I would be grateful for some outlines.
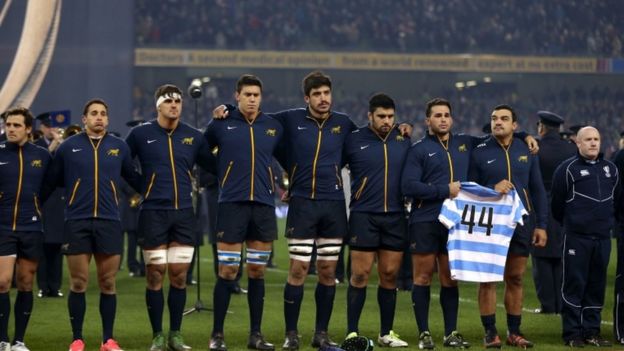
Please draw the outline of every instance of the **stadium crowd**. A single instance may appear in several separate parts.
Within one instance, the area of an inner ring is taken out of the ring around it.
[[[443,2],[431,0],[413,2],[408,0],[390,1],[359,0],[346,2],[337,8],[328,0],[302,1],[275,0],[268,7],[264,2],[250,1],[200,0],[170,0],[154,3],[147,0],[138,0],[135,7],[136,46],[159,46],[196,47],[218,49],[299,50],[307,51],[322,50],[412,52],[431,53],[489,53],[535,55],[568,55],[614,57],[622,57],[622,43],[624,39],[624,23],[619,16],[624,10],[624,3],[604,0],[597,1],[587,0],[572,1],[558,0],[545,2],[536,0],[525,1],[503,0],[497,2],[452,0]]]

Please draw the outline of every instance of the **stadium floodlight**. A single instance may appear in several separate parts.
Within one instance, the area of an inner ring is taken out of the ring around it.
[[[456,88],[460,90],[464,88],[465,87],[465,83],[463,82],[456,82],[455,85]]]
[[[473,87],[477,85],[477,84],[476,80],[471,80],[466,82],[466,87]]]
[[[193,79],[189,87],[188,88],[188,94],[192,97],[190,98],[196,99],[200,98],[202,94],[202,88],[201,90],[202,84],[203,84],[201,79],[197,78]]]

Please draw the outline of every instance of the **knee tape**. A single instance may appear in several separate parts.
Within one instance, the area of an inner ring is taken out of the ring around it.
[[[239,251],[229,251],[219,250],[217,251],[218,255],[218,263],[221,265],[234,266],[238,266],[240,265],[241,257],[241,252]]]
[[[271,252],[271,250],[266,251],[264,250],[260,250],[252,249],[248,248],[246,251],[246,264],[266,265],[268,262],[270,258]]]
[[[288,239],[288,243],[289,255],[290,259],[296,260],[304,262],[310,262],[314,244],[314,239]]]
[[[167,251],[167,259],[168,263],[191,263],[193,258],[194,248],[189,246],[175,246],[173,247],[169,247]]]
[[[167,262],[167,250],[165,249],[157,249],[155,250],[143,250],[144,259],[146,265],[157,265],[166,264]]]
[[[333,239],[325,238],[320,238],[316,240],[317,250],[317,260],[337,261],[342,247],[343,240],[340,238],[331,238]]]

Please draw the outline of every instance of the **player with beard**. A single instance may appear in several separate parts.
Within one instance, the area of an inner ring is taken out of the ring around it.
[[[173,85],[166,84],[158,88],[155,93],[155,103],[158,114],[156,118],[132,129],[126,139],[133,157],[138,157],[142,172],[141,193],[144,199],[139,213],[138,236],[144,238],[144,259],[146,263],[146,303],[153,335],[150,351],[162,351],[167,350],[180,351],[192,349],[184,342],[181,332],[182,316],[186,299],[186,278],[194,252],[194,246],[197,241],[197,221],[193,208],[192,194],[193,190],[192,170],[196,162],[209,172],[214,173],[214,159],[207,142],[201,132],[180,120],[183,102],[181,89]],[[162,317],[164,309],[163,281],[168,274],[170,284],[167,302],[169,312],[170,332],[166,341],[162,326]]]
[[[393,347],[407,347],[408,343],[404,341],[392,330],[396,303],[397,278],[407,241],[407,224],[405,219],[404,204],[400,186],[401,172],[406,153],[410,146],[410,139],[405,137],[399,132],[395,123],[395,103],[388,95],[379,93],[371,97],[369,101],[368,125],[357,129],[348,136],[343,152],[345,161],[349,166],[351,177],[351,194],[348,243],[350,250],[351,274],[347,295],[347,312],[348,330],[347,340],[359,335],[358,323],[364,306],[369,276],[376,258],[379,278],[377,297],[380,313],[380,332],[377,339],[380,346]]]
[[[491,115],[492,137],[476,147],[471,156],[469,175],[468,179],[505,194],[513,189],[521,196],[524,207],[530,213],[524,220],[524,224],[516,227],[509,248],[504,272],[505,290],[504,298],[508,329],[506,342],[508,345],[525,348],[533,347],[533,343],[525,338],[520,330],[523,299],[523,278],[528,257],[532,247],[544,247],[547,239],[546,228],[548,213],[546,195],[537,156],[531,155],[526,145],[513,138],[513,133],[517,127],[517,117],[515,111],[509,105],[497,105]],[[479,288],[479,305],[482,323],[485,329],[484,346],[488,348],[496,348],[502,345],[496,329],[496,282],[481,282]]]
[[[433,275],[437,267],[440,284],[440,304],[442,308],[445,329],[443,343],[447,347],[466,348],[469,344],[457,330],[457,321],[459,301],[459,292],[456,280],[451,279],[447,247],[448,231],[438,220],[443,200],[457,196],[460,188],[460,182],[468,180],[469,158],[474,148],[486,138],[452,133],[453,123],[452,107],[449,101],[441,98],[436,98],[427,102],[425,120],[428,130],[427,135],[413,145],[407,155],[401,182],[403,195],[413,199],[409,220],[410,249],[412,253],[413,276],[412,299],[415,318],[419,329],[419,349],[431,349],[435,347],[429,327],[430,288]],[[525,141],[536,152],[536,140],[525,133],[517,133],[515,136]]]

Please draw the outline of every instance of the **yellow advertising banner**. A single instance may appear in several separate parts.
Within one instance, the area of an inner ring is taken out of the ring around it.
[[[466,72],[519,73],[597,73],[597,58],[545,57],[488,55],[443,55],[328,52],[264,51],[203,50],[144,48],[137,48],[135,52],[135,66],[140,67],[229,67],[295,69],[302,68],[372,70],[427,71]]]

